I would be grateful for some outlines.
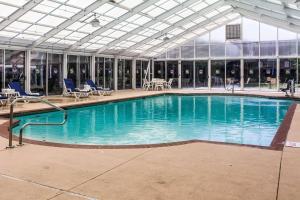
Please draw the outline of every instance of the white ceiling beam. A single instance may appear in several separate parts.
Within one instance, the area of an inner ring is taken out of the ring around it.
[[[72,45],[68,50],[71,50],[85,43],[108,30],[112,28],[118,24],[124,21],[125,21],[136,14],[137,14],[151,5],[159,1],[160,0],[148,0],[132,9],[133,10],[130,10],[126,13],[115,20],[104,26],[98,29],[92,33],[83,38],[79,41]]]
[[[231,13],[232,13],[233,9],[229,9],[227,10],[222,12],[206,20],[195,25],[181,33],[173,37],[168,40],[158,44],[150,48],[139,54],[139,56],[144,55],[142,54],[147,54],[147,53],[159,48],[164,45],[172,42],[182,37],[187,34],[192,32],[202,27],[206,28],[205,27],[205,26]],[[232,21],[233,19],[226,21]]]
[[[294,24],[288,23],[287,21],[279,19],[265,15],[259,15],[255,12],[254,12],[240,8],[234,8],[235,11],[248,18],[258,21],[277,27],[291,31],[300,33],[300,26],[298,26]]]
[[[290,17],[287,15],[282,13],[282,12],[274,10],[274,8],[272,11],[267,8],[262,8],[258,6],[260,5],[255,4],[255,6],[253,6],[249,4],[243,3],[246,0],[242,0],[238,2],[233,0],[227,0],[226,2],[228,3],[234,7],[240,8],[246,10],[257,13],[257,15],[265,15],[271,17],[273,17],[280,20],[284,20],[288,22],[288,23],[292,23],[296,25],[300,25],[300,20],[295,18]]]
[[[192,21],[197,19],[202,16],[203,17],[207,14],[224,5],[224,3],[223,1],[219,1],[215,3],[210,5],[203,9],[193,14],[188,17],[181,20],[177,22],[172,26],[168,27],[153,35],[149,37],[126,49],[125,51],[128,51],[136,49],[140,46],[141,46],[165,34],[178,27],[180,27]],[[120,54],[124,53],[125,52],[120,52]]]
[[[22,16],[27,12],[29,11],[41,2],[44,0],[31,0],[28,2],[23,6],[14,12],[4,20],[0,23],[0,30],[2,30],[8,26]]]
[[[133,30],[117,39],[109,43],[103,47],[98,50],[97,53],[98,53],[102,52],[111,47],[121,42],[126,40],[132,36],[142,31],[148,27],[150,27],[155,24],[159,22],[162,22],[167,18],[178,12],[183,9],[197,2],[199,2],[199,0],[187,0],[181,4],[158,16],[157,15],[156,20],[152,20],[141,26]]]
[[[90,5],[73,16],[69,19],[63,22],[54,29],[51,30],[42,37],[36,41],[31,45],[31,48],[33,48],[44,42],[58,33],[74,23],[75,22],[79,20],[86,15],[89,14],[95,10],[99,7],[108,2],[110,1],[108,0],[98,0],[96,1]]]

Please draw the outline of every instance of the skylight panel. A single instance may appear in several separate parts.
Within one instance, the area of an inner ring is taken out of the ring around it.
[[[144,31],[139,32],[139,34],[144,36],[148,37],[155,34],[155,33],[159,32],[159,31],[147,28],[143,30]]]
[[[61,40],[56,43],[63,44],[72,45],[72,44],[76,43],[76,41],[68,40]]]
[[[35,10],[43,12],[47,12],[49,13],[51,12],[55,9],[59,7],[61,4],[53,2],[48,0],[45,0],[39,4],[32,9]]]
[[[28,40],[36,40],[41,37],[39,36],[32,35],[26,34],[20,34],[16,36],[16,38]]]
[[[16,36],[17,34],[17,33],[6,31],[0,31],[0,36],[11,38]]]
[[[155,24],[150,27],[150,28],[160,31],[168,27],[169,27],[169,25],[161,22],[159,22]]]
[[[92,44],[86,48],[91,49],[99,49],[103,47],[105,45],[96,44]]]
[[[214,11],[211,12],[205,15],[207,18],[210,18],[218,14],[219,12],[214,10]]]
[[[11,14],[17,10],[17,8],[15,7],[5,5],[1,4],[0,5],[0,11],[1,9],[0,16],[3,17],[7,17],[11,15]]]
[[[128,39],[129,41],[138,42],[142,41],[142,40],[146,39],[146,37],[138,35],[134,35],[129,38]]]
[[[205,0],[205,2],[211,5],[212,4],[217,2],[218,1],[220,0]]]
[[[184,32],[184,30],[179,28],[176,28],[169,32],[170,34],[177,35],[183,32]]]
[[[57,26],[63,22],[65,21],[65,19],[52,16],[49,15],[43,18],[43,19],[39,21],[39,23],[44,24],[46,25]]]
[[[175,23],[183,19],[183,18],[177,15],[173,15],[169,17],[165,20],[168,21],[170,23]]]
[[[201,16],[201,17],[198,18],[192,21],[195,23],[199,23],[202,22],[206,20],[206,18],[205,18]]]
[[[162,42],[162,40],[155,39],[146,44],[152,45],[153,46],[158,44]]]
[[[139,26],[132,24],[127,24],[127,25],[120,28],[119,30],[126,31],[124,32],[129,32],[137,28]]]
[[[108,36],[115,38],[116,38],[120,37],[125,34],[126,34],[126,32],[120,31],[115,31]]]
[[[67,39],[78,40],[88,35],[86,34],[77,32],[73,32],[73,33],[67,36]]]
[[[155,9],[150,10],[147,12],[146,13],[151,16],[154,17],[155,17],[165,12],[165,10],[161,8],[157,7],[153,8]]]
[[[80,11],[81,10],[68,6],[64,6],[66,5],[62,6],[59,8],[53,11],[53,14],[66,17],[70,18]]]
[[[204,33],[208,31],[207,30],[202,28],[199,28],[193,31],[193,32],[199,35]]]
[[[6,2],[13,5],[17,6],[21,6],[25,5],[28,1],[29,0],[9,0],[9,2],[6,0],[0,0],[0,4],[2,2],[6,3]]]
[[[112,29],[110,29],[106,31],[101,34],[101,35],[105,36],[109,36],[110,34],[114,32],[114,30]]]
[[[68,27],[67,28],[67,29],[74,30],[74,31],[79,29],[80,28],[86,24],[79,22],[74,22],[73,24]]]
[[[50,39],[46,40],[46,42],[53,43],[55,43],[59,41],[61,39],[53,38],[48,38]]]
[[[150,19],[152,18],[144,17],[146,16],[141,16],[135,20],[134,23],[140,25],[142,25],[152,20]]]
[[[55,35],[55,37],[60,38],[64,38],[70,34],[72,33],[72,31],[64,30],[61,31]]]
[[[15,21],[7,27],[6,30],[21,31],[25,30],[26,29],[30,26],[32,25],[28,23],[25,23],[21,22]]]
[[[96,13],[103,14],[112,9],[113,7],[114,9],[114,6],[110,4],[106,3],[107,4],[104,4],[95,10]]]
[[[144,0],[125,0],[120,3],[121,5],[126,7],[130,9],[131,9],[144,2],[142,1]]]
[[[95,2],[97,0],[69,0],[67,3],[67,4],[82,8],[84,9],[85,8]]]
[[[189,6],[192,10],[197,11],[199,11],[207,7],[209,5],[206,3],[201,1],[199,2],[198,2],[194,4],[193,4],[190,6]]]
[[[231,6],[225,5],[227,6],[223,6],[217,9],[219,12],[222,12],[227,10],[231,8]]]
[[[85,25],[79,29],[77,30],[81,32],[91,33],[97,30],[98,29],[100,28],[98,27],[94,27],[89,24],[87,24]]]
[[[187,29],[196,25],[195,23],[191,22],[186,24],[185,24],[182,26],[186,29]]]
[[[31,33],[40,34],[44,34],[50,31],[51,29],[51,28],[43,26],[37,25],[32,25],[32,26],[28,28],[25,32],[26,33]]]
[[[117,7],[115,7],[104,14],[107,14],[105,15],[115,18],[117,18],[121,16],[126,13],[127,13],[127,10]]]
[[[189,9],[186,8],[182,10],[178,13],[176,14],[184,18],[189,16],[194,13],[194,12]]]
[[[129,22],[133,22],[141,17],[144,17],[138,14],[136,14],[132,16],[125,21]]]
[[[114,39],[106,37],[102,38],[101,40],[97,41],[97,44],[103,44],[104,45],[109,43],[114,40]]]
[[[30,22],[35,23],[41,19],[41,18],[45,16],[45,14],[43,14],[36,12],[32,11],[28,11],[28,12],[23,15],[23,16],[18,19],[21,20],[22,20]]]
[[[160,7],[166,10],[169,10],[173,8],[179,4],[173,0],[169,0],[159,5],[159,7]]]

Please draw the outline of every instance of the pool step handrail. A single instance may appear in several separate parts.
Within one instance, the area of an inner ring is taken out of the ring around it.
[[[19,133],[19,145],[23,145],[23,131],[26,127],[31,126],[38,126],[42,125],[51,126],[55,125],[60,126],[58,125],[63,125],[66,123],[68,116],[67,111],[64,109],[52,103],[45,99],[39,97],[35,97],[31,96],[33,97],[23,97],[17,98],[11,103],[10,108],[10,112],[9,131],[9,146],[6,148],[12,148],[14,147],[12,143],[13,136],[12,131],[14,125],[13,121],[14,113],[14,106],[16,103],[21,101],[26,102],[34,101],[35,102],[41,102],[46,104],[54,108],[59,111],[62,111],[64,114],[64,118],[62,122],[58,123],[27,123],[22,126]]]

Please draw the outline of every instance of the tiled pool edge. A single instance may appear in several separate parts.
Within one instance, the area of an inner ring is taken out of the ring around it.
[[[87,145],[67,144],[50,142],[33,140],[25,138],[23,140],[24,143],[56,147],[74,148],[89,149],[124,149],[145,148],[149,148],[164,147],[180,145],[188,144],[193,143],[207,143],[223,145],[241,146],[248,147],[264,149],[281,151],[283,150],[285,141],[297,106],[294,102],[289,108],[287,112],[272,141],[271,146],[267,147],[268,146],[262,146],[254,145],[242,144],[223,142],[212,141],[202,140],[192,140],[176,142],[164,143],[151,144],[131,145]],[[4,138],[8,139],[8,135],[9,133],[8,129],[9,125],[8,121],[0,125],[0,136],[4,137]],[[18,137],[13,135],[13,140],[18,141]],[[125,98],[120,100],[111,101],[109,102],[114,102],[126,100]],[[126,98],[129,99],[133,99],[138,97],[134,97],[132,98]],[[18,124],[18,120],[13,123]],[[157,95],[151,95],[148,97],[154,96],[158,96]],[[142,96],[137,98],[143,98]]]

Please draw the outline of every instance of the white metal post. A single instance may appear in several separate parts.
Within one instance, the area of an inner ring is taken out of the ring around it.
[[[117,91],[118,89],[118,59],[116,56],[114,59],[114,90]]]
[[[181,89],[182,88],[181,83],[181,74],[182,62],[180,59],[178,62],[178,88]]]
[[[90,71],[91,75],[91,79],[95,82],[95,70],[96,72],[95,67],[95,55],[92,55],[91,58],[91,70]]]
[[[211,59],[209,59],[208,62],[208,89],[211,90]]]
[[[68,58],[68,54],[66,53],[64,53],[63,58],[63,78],[67,78],[67,68]]]
[[[28,50],[24,53],[26,54],[25,57],[25,89],[26,91],[30,91],[30,86],[31,78],[30,74],[31,58],[31,50]]]
[[[137,61],[135,57],[132,61],[132,89],[136,89],[136,63]],[[141,64],[141,69],[142,67],[142,62]]]
[[[241,59],[240,62],[240,82],[241,90],[244,90],[244,59]]]

